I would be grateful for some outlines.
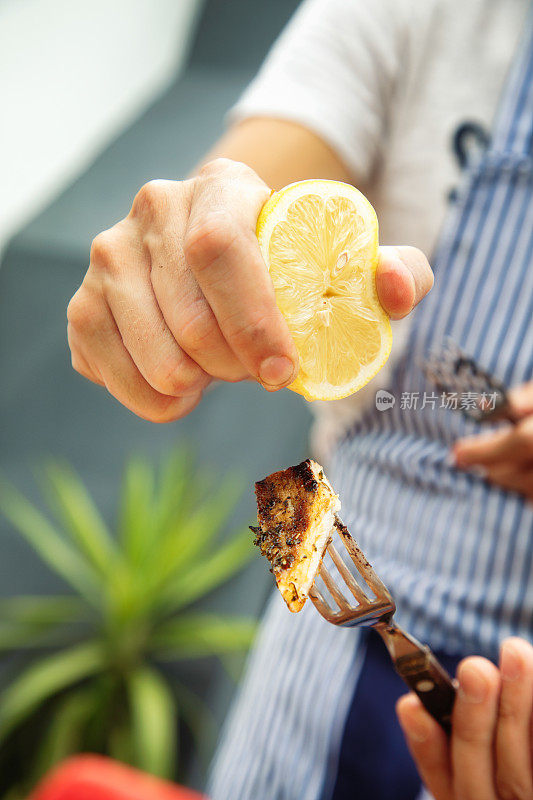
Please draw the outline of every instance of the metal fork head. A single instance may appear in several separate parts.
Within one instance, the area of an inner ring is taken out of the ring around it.
[[[327,621],[340,626],[374,625],[391,619],[395,611],[395,605],[391,595],[386,587],[376,574],[344,524],[336,517],[334,529],[341,539],[359,574],[376,598],[372,600],[356,580],[332,542],[328,544],[327,550],[344,582],[344,587],[352,595],[353,599],[348,600],[324,564],[320,566],[319,574],[335,604],[329,603],[314,583],[309,593],[309,597],[319,612]]]

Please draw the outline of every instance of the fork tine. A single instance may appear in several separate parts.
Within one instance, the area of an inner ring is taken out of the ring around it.
[[[356,581],[333,544],[330,543],[327,549],[336,567],[356,600],[360,603],[367,603],[368,599],[365,593]]]
[[[338,520],[336,524],[337,529],[342,538],[346,548],[355,565],[367,584],[377,597],[382,598],[392,599],[387,588],[375,573],[372,567],[350,534],[345,525]],[[363,594],[364,600],[369,599]]]
[[[339,590],[331,575],[323,563],[322,562],[319,573],[329,592],[341,610],[346,604],[346,599]]]
[[[311,600],[321,615],[330,620],[332,615],[334,612],[332,608],[328,605],[320,591],[319,591],[314,584],[309,591],[308,595]]]

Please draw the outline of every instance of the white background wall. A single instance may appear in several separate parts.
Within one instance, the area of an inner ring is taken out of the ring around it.
[[[203,0],[0,0],[0,253],[10,235],[76,176],[113,137],[145,108],[157,94],[169,84],[184,60],[191,30]]]

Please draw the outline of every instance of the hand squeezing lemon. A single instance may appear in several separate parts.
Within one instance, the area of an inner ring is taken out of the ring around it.
[[[257,225],[258,240],[272,279],[278,305],[288,324],[299,355],[300,370],[290,388],[310,400],[330,400],[343,398],[363,387],[381,368],[388,358],[393,341],[389,318],[379,302],[375,282],[378,259],[378,224],[374,208],[361,193],[350,185],[330,180],[307,180],[292,184],[273,194],[262,208]]]

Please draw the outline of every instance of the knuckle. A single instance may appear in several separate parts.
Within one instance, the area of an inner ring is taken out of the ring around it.
[[[500,722],[512,722],[520,717],[520,709],[517,708],[515,704],[506,697],[505,693],[501,694],[498,710],[498,715]]]
[[[233,169],[236,162],[230,159],[223,157],[217,157],[204,164],[199,171],[200,176],[208,178]]]
[[[136,412],[140,416],[149,422],[157,424],[164,424],[173,420],[175,418],[168,412],[168,407],[162,408],[151,407],[149,410]]]
[[[96,293],[85,288],[84,283],[70,301],[67,308],[67,319],[69,331],[73,331],[83,339],[108,328],[109,323],[107,307],[102,300],[100,293]]]
[[[89,327],[94,317],[94,305],[91,299],[81,287],[75,294],[70,301],[67,308],[67,318],[68,322],[74,329],[82,331]]]
[[[161,362],[157,365],[150,376],[150,383],[155,390],[164,395],[174,397],[179,397],[191,394],[203,387],[203,376],[200,368],[189,365],[185,365],[175,358],[171,358]]]
[[[132,215],[145,218],[152,220],[166,209],[168,202],[168,182],[163,180],[152,180],[142,186],[135,196],[132,208]]]
[[[233,223],[225,211],[211,212],[204,217],[202,221],[187,232],[184,241],[184,252],[187,263],[197,268],[204,269],[210,266],[227,252],[232,245],[236,237],[236,233]]]
[[[114,258],[117,248],[117,237],[113,228],[98,234],[92,241],[90,252],[90,259],[91,263],[99,267],[108,267]]]
[[[523,432],[525,441],[527,446],[529,450],[533,450],[533,426],[529,424],[523,426]]]
[[[153,423],[158,424],[164,424],[180,418],[186,414],[187,412],[179,402],[174,397],[161,397],[152,403],[149,409],[140,413],[140,416]]]
[[[517,426],[515,433],[517,446],[521,449],[529,450],[533,449],[533,428],[528,425],[522,424]]]
[[[481,726],[476,721],[463,719],[460,724],[454,723],[454,731],[457,738],[459,740],[464,744],[472,747],[483,746],[490,740],[490,736],[485,726]]]
[[[499,800],[531,800],[531,795],[532,788],[526,780],[521,780],[520,777],[512,775],[503,775],[497,772],[496,777],[496,784]]]
[[[527,433],[529,437],[533,440],[533,414],[526,416],[521,425]]]
[[[87,363],[84,358],[78,358],[74,351],[71,355],[71,360],[72,368],[79,374],[86,379],[94,383],[103,385],[103,383],[97,372],[94,372]]]
[[[213,343],[219,337],[219,330],[217,321],[213,313],[207,304],[203,301],[197,301],[188,311],[188,317],[184,321],[181,327],[180,337],[186,350],[199,351]]]
[[[222,157],[218,157],[210,161],[203,165],[199,173],[200,178],[207,180],[242,179],[247,180],[251,179],[256,182],[260,183],[266,187],[266,185],[252,168],[243,162]]]
[[[273,333],[277,329],[279,322],[278,318],[271,312],[266,311],[262,313],[258,312],[249,316],[244,317],[243,315],[236,316],[226,322],[226,328],[228,335],[237,346],[248,346],[261,347],[268,341],[274,338]]]
[[[471,729],[464,729],[459,733],[461,734],[457,733],[457,739],[461,741],[463,745],[467,745],[470,747],[476,747],[484,745],[485,739],[478,731]]]

